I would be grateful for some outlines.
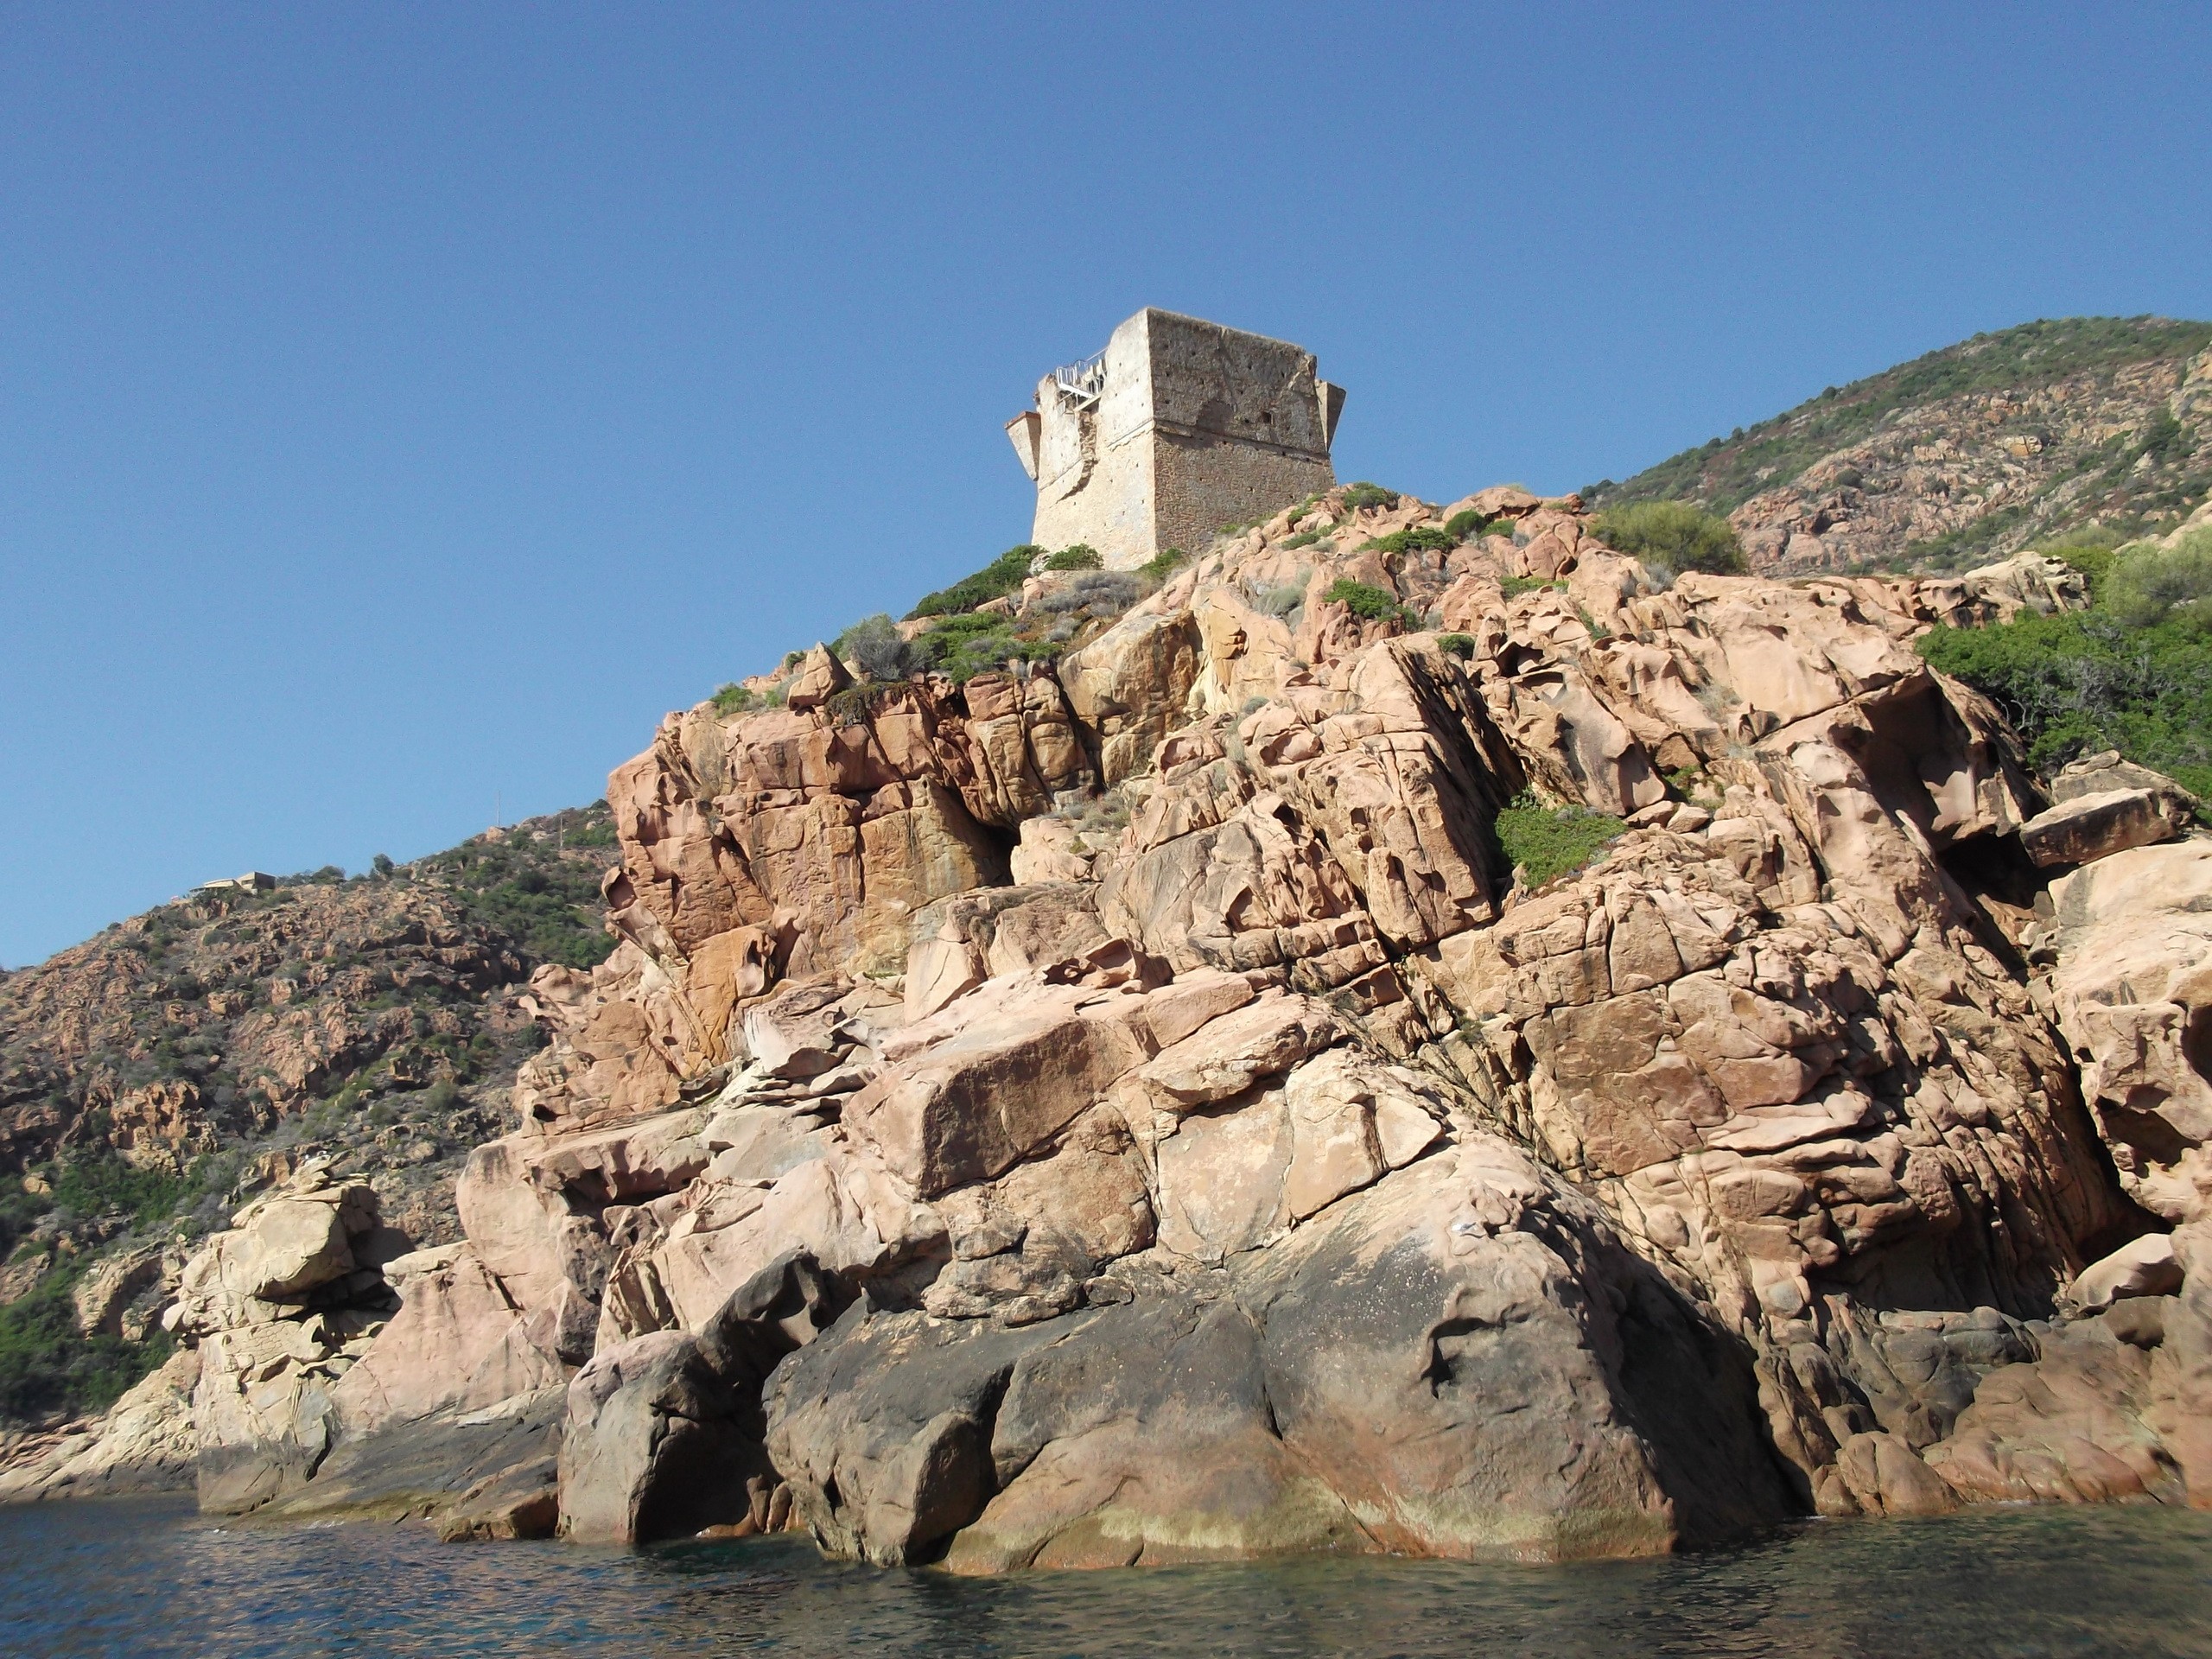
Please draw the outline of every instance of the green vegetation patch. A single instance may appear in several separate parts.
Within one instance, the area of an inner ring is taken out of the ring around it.
[[[86,1334],[79,1330],[73,1292],[78,1274],[70,1268],[50,1271],[24,1296],[0,1307],[0,1417],[19,1422],[100,1412],[166,1359],[175,1345],[170,1334],[156,1328],[142,1343],[108,1334]]]
[[[2197,531],[2173,550],[2063,547],[2052,550],[2089,574],[2096,597],[2090,610],[2049,616],[2023,614],[2010,623],[1972,629],[1936,628],[1918,641],[1917,651],[1932,666],[1969,684],[1997,702],[2024,740],[2031,764],[2046,774],[2083,754],[2113,747],[2138,763],[2167,772],[2200,797],[2212,797],[2212,530]]]
[[[1468,508],[1452,515],[1445,524],[1444,531],[1455,544],[1496,534],[1510,537],[1513,535],[1515,520],[1506,514],[1486,515],[1475,509]]]
[[[1154,586],[1163,584],[1173,573],[1189,559],[1190,556],[1181,547],[1169,546],[1139,567],[1136,573],[1147,582]]]
[[[1361,480],[1346,486],[1343,498],[1344,507],[1348,511],[1395,508],[1401,498],[1397,493],[1386,489],[1370,481]]]
[[[1023,638],[1015,632],[1012,620],[998,613],[974,613],[944,617],[914,642],[926,653],[930,666],[947,675],[956,683],[962,683],[979,673],[999,670],[1015,660],[1032,661],[1055,658],[1062,649],[1058,645]]]
[[[977,606],[1018,590],[1029,573],[1031,564],[1046,550],[1035,544],[1020,544],[1007,550],[988,565],[945,588],[925,595],[908,614],[907,620],[972,612]]]
[[[1416,526],[1401,530],[1366,542],[1359,550],[1376,550],[1389,554],[1428,551],[1448,551],[1459,545],[1459,538],[1449,533],[1447,530],[1427,526]]]
[[[195,1190],[195,1183],[188,1177],[130,1164],[104,1143],[60,1166],[52,1182],[52,1206],[79,1217],[87,1218],[121,1214],[140,1226],[171,1217],[186,1196]],[[105,1133],[104,1120],[95,1130]]]
[[[1577,807],[1545,808],[1525,791],[1497,815],[1495,830],[1501,847],[1531,890],[1586,866],[1602,848],[1626,830],[1623,820]]]
[[[1726,520],[1681,501],[1639,501],[1606,509],[1595,517],[1592,527],[1600,541],[1617,551],[1673,572],[1698,571],[1712,574],[1741,574],[1747,565],[1735,530]]]
[[[1348,578],[1338,578],[1323,593],[1324,602],[1344,604],[1353,614],[1370,620],[1396,619],[1409,626],[1418,626],[1419,619],[1386,590]]]
[[[1096,550],[1086,543],[1075,543],[1051,554],[1046,563],[1046,569],[1057,572],[1101,569],[1103,566],[1103,558]]]
[[[601,848],[613,844],[611,818],[602,803],[594,804],[572,832],[564,827],[556,846],[519,836],[499,842],[474,842],[417,861],[416,870],[436,874],[474,918],[508,934],[532,959],[587,969],[607,957],[614,944],[601,925],[599,871],[594,862],[562,857],[559,844]]]

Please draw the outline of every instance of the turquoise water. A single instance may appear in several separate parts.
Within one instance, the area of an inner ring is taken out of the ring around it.
[[[0,1511],[0,1646],[8,1655],[671,1655],[1116,1656],[1144,1654],[1452,1656],[1785,1655],[1796,1656],[2212,1655],[2212,1516],[2152,1509],[2003,1510],[1936,1521],[1809,1524],[1745,1548],[1656,1561],[1558,1568],[1505,1568],[1373,1559],[1306,1559],[1284,1565],[1033,1575],[988,1581],[832,1565],[790,1540],[673,1547],[634,1554],[547,1544],[440,1546],[417,1526],[350,1524],[280,1529],[209,1523],[175,1503],[114,1502]]]

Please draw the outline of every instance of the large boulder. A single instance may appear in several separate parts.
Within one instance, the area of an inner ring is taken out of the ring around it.
[[[178,1298],[164,1321],[198,1348],[199,1366],[194,1396],[199,1495],[203,1509],[234,1512],[254,1509],[307,1483],[327,1457],[338,1430],[332,1395],[340,1378],[364,1356],[397,1306],[381,1265],[407,1251],[408,1240],[380,1223],[375,1194],[366,1185],[333,1180],[321,1163],[309,1163],[285,1185],[239,1211],[234,1229],[217,1234],[183,1268]]]
[[[1779,1518],[1791,1504],[1782,1470],[1752,1426],[1750,1370],[1717,1332],[1611,1236],[1600,1215],[1499,1141],[1480,1136],[1342,1201],[1275,1249],[1242,1257],[1224,1274],[1128,1271],[1116,1302],[1023,1327],[856,1309],[775,1374],[768,1393],[769,1446],[805,1521],[828,1548],[882,1562],[944,1557],[961,1570],[1198,1560],[1326,1548],[1543,1560],[1646,1552]]]
[[[2155,788],[2121,788],[2066,798],[2029,821],[2020,830],[2021,846],[2037,867],[2078,866],[2132,849],[2179,838],[2193,821],[2194,805],[2177,791]]]
[[[2081,1088],[2100,1124],[2123,1187],[2136,1203],[2171,1224],[2191,1222],[2204,1214],[2212,1186],[2212,1086],[2205,1033],[2212,1026],[2212,841],[2195,840],[2126,850],[2086,866],[2053,885],[2050,944],[2056,958],[2051,984],[2059,1022],[2081,1063]]]

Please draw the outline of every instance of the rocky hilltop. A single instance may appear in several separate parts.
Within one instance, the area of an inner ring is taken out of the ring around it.
[[[10,1188],[0,1210],[0,1427],[15,1436],[105,1402],[168,1352],[157,1316],[173,1303],[186,1259],[250,1197],[316,1160],[367,1179],[385,1217],[428,1244],[459,1236],[452,1196],[462,1159],[505,1120],[513,1071],[543,1037],[519,998],[529,971],[547,960],[589,965],[607,954],[597,886],[613,836],[604,804],[493,832],[448,852],[347,880],[334,869],[273,881],[212,884],[0,981],[0,1164]]]
[[[164,1319],[188,1346],[119,1408],[107,1434],[17,1474],[16,1491],[69,1491],[86,1470],[191,1463],[209,1509],[428,1516],[446,1535],[631,1540],[801,1527],[834,1554],[980,1572],[1344,1549],[1542,1560],[1658,1552],[1807,1514],[1914,1514],[1991,1501],[2212,1500],[2212,1224],[2207,1223],[2212,850],[2177,787],[2107,754],[2039,781],[1995,708],[1916,653],[1922,635],[2085,604],[2081,573],[2034,555],[1942,580],[1667,575],[1603,546],[1580,501],[1496,488],[1440,509],[1365,486],[1313,498],[1141,586],[1047,559],[950,617],[874,629],[667,721],[608,785],[620,859],[605,887],[614,950],[593,968],[539,967],[528,995],[551,1040],[521,1067],[508,1131],[472,1152],[455,1193],[461,1237],[426,1249],[392,1226],[362,1176],[315,1164],[259,1197],[191,1259]],[[930,672],[899,651],[924,632],[1001,645]]]
[[[2120,538],[2168,527],[2212,486],[2212,324],[2138,318],[2049,321],[1980,336],[1843,387],[1833,387],[1788,412],[1673,457],[1618,486],[1609,481],[1584,493],[1594,505],[1662,498],[1685,499],[1731,518],[1755,569],[1780,573],[1942,568],[1957,569],[2093,526]]]

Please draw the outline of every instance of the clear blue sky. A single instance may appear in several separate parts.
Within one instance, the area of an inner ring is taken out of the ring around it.
[[[1030,493],[1000,429],[1046,368],[1099,347],[1119,318],[1152,303],[1300,340],[1349,391],[1338,467],[1439,499],[1509,478],[1553,492],[1627,472],[1821,390],[1977,331],[2055,314],[2212,315],[2212,7],[1563,6],[1509,8],[499,6],[27,6],[0,9],[0,962],[19,966],[213,874],[419,855],[508,817],[591,800],[664,712],[874,609],[898,610],[1026,536]]]

